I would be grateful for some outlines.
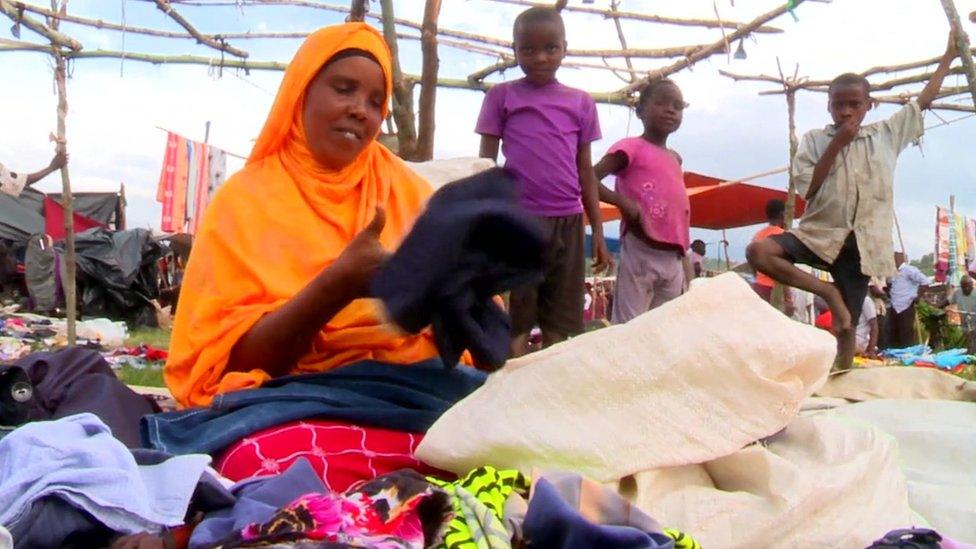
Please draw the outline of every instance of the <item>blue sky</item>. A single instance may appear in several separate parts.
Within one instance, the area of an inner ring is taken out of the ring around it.
[[[786,15],[772,23],[787,31],[780,35],[759,35],[745,42],[746,61],[717,56],[675,76],[690,104],[683,127],[673,136],[670,145],[682,153],[687,169],[732,180],[787,165],[786,103],[781,96],[757,96],[763,84],[735,83],[717,74],[719,70],[775,74],[777,56],[790,73],[798,62],[801,74],[819,79],[883,64],[896,64],[942,53],[948,27],[939,3],[914,0],[835,0],[830,4],[806,3],[797,10],[799,22]],[[77,190],[117,188],[124,180],[130,200],[129,219],[133,226],[158,227],[160,210],[154,199],[165,136],[156,125],[202,140],[205,121],[212,121],[211,143],[245,156],[262,124],[280,80],[280,73],[253,71],[249,74],[200,66],[157,66],[120,60],[80,60],[73,63],[69,89],[68,139],[72,157],[72,180]],[[896,179],[896,208],[910,256],[917,257],[933,249],[935,206],[956,195],[957,210],[976,217],[976,154],[976,117],[928,131],[921,148],[908,149],[900,159]],[[15,108],[0,109],[0,160],[15,169],[32,171],[48,163],[52,148],[46,137],[56,127],[50,61],[43,54],[1,53],[0,68],[8,78],[0,90],[0,101]],[[202,32],[307,31],[342,20],[341,14],[298,7],[185,7],[179,8]],[[455,90],[439,90],[435,157],[475,156],[479,138],[472,132],[482,93]],[[517,8],[480,0],[444,1],[441,26],[507,38]],[[71,13],[120,22],[123,4],[129,25],[180,30],[150,3],[130,0],[70,0]],[[718,31],[633,23],[624,24],[631,47],[659,47],[710,42],[720,37]],[[569,47],[618,47],[612,24],[597,17],[575,14],[567,16]],[[604,139],[593,146],[597,158],[617,139],[639,133],[641,128],[627,108],[600,105],[599,110]],[[712,0],[681,1],[623,0],[621,9],[690,17],[714,17]],[[214,51],[189,41],[126,34],[125,51],[211,55]],[[444,76],[462,77],[494,61],[489,57],[442,47],[441,69]],[[241,40],[233,44],[251,52],[251,59],[288,61],[299,40]],[[800,132],[828,123],[824,95],[803,92],[798,98],[797,124]],[[593,91],[616,90],[622,83],[606,71],[562,69],[560,80]],[[744,21],[779,4],[773,0],[716,0],[723,19]],[[121,34],[65,24],[62,29],[91,48],[123,49]],[[407,72],[419,72],[419,43],[401,40],[401,60]],[[398,16],[420,21],[423,0],[397,0]],[[730,231],[731,255],[738,259],[755,228]],[[756,183],[785,189],[785,176],[773,176]],[[960,12],[976,11],[976,0],[955,0]],[[710,231],[695,231],[693,236],[714,243],[720,236]],[[894,107],[884,106],[868,116],[874,121],[892,113]],[[513,79],[522,76],[516,68],[494,79]],[[41,41],[29,29],[22,30],[22,40]],[[60,184],[53,177],[40,188],[54,191]],[[11,38],[6,19],[0,26],[0,37]],[[653,68],[662,62],[639,63],[637,68]],[[962,80],[951,76],[949,85],[962,85]],[[940,121],[928,113],[928,126]],[[944,118],[959,118],[960,113],[945,113]],[[596,0],[597,7],[609,4],[609,0]]]

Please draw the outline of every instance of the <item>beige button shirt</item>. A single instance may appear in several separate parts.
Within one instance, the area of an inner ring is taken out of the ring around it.
[[[14,197],[18,197],[26,185],[27,179],[27,174],[18,174],[10,171],[0,162],[0,191]]]
[[[847,236],[854,231],[861,259],[861,270],[865,275],[886,277],[893,275],[896,269],[893,258],[893,177],[898,155],[911,143],[919,138],[924,131],[922,112],[914,100],[886,120],[861,127],[857,137],[839,154],[819,191],[808,204],[797,229],[790,231],[823,261],[834,263]],[[804,196],[811,185],[814,168],[836,133],[835,127],[829,126],[824,129],[812,130],[803,136],[794,162],[793,173],[799,195]]]

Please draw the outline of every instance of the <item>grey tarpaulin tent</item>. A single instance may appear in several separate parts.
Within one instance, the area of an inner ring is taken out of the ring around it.
[[[0,238],[25,246],[31,235],[43,233],[45,226],[44,199],[45,194],[29,187],[23,191],[19,197],[12,197],[0,192]],[[73,193],[75,212],[117,230],[125,229],[125,218],[124,213],[125,201],[123,192]],[[53,193],[46,195],[57,202],[61,203],[61,193]]]

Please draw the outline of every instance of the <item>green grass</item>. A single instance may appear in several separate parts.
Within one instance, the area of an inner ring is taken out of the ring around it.
[[[147,344],[153,347],[168,350],[170,341],[171,331],[168,329],[139,327],[131,330],[125,342],[125,346],[136,346],[142,344]],[[162,368],[147,368],[140,370],[129,367],[124,367],[116,371],[117,375],[125,384],[154,387],[164,387]]]
[[[147,344],[157,348],[168,349],[170,341],[171,330],[167,329],[139,327],[130,330],[129,335],[125,342],[125,346],[136,346],[142,344]]]
[[[124,367],[116,371],[116,375],[120,380],[129,385],[156,387],[164,387],[162,368],[147,368],[140,370],[128,367]]]

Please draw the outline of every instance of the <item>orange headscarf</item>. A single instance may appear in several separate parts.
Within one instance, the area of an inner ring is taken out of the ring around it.
[[[346,49],[359,49],[373,54],[385,74],[387,103],[391,93],[391,56],[381,34],[361,22],[323,28],[307,38],[287,68],[273,107],[244,169],[227,180],[208,207],[194,245],[183,282],[165,374],[167,385],[182,406],[207,405],[217,393],[255,387],[270,379],[265,371],[225,372],[233,345],[264,315],[282,306],[336,259],[352,238],[370,222],[378,205],[386,209],[387,221],[379,242],[391,250],[403,239],[431,193],[430,186],[374,139],[349,166],[335,172],[317,164],[306,142],[302,121],[305,88],[331,57]],[[383,324],[375,301],[362,299],[354,301],[325,325],[293,373],[324,371],[359,360],[374,359],[394,363],[410,363],[438,355],[429,332],[414,336],[399,335]]]

